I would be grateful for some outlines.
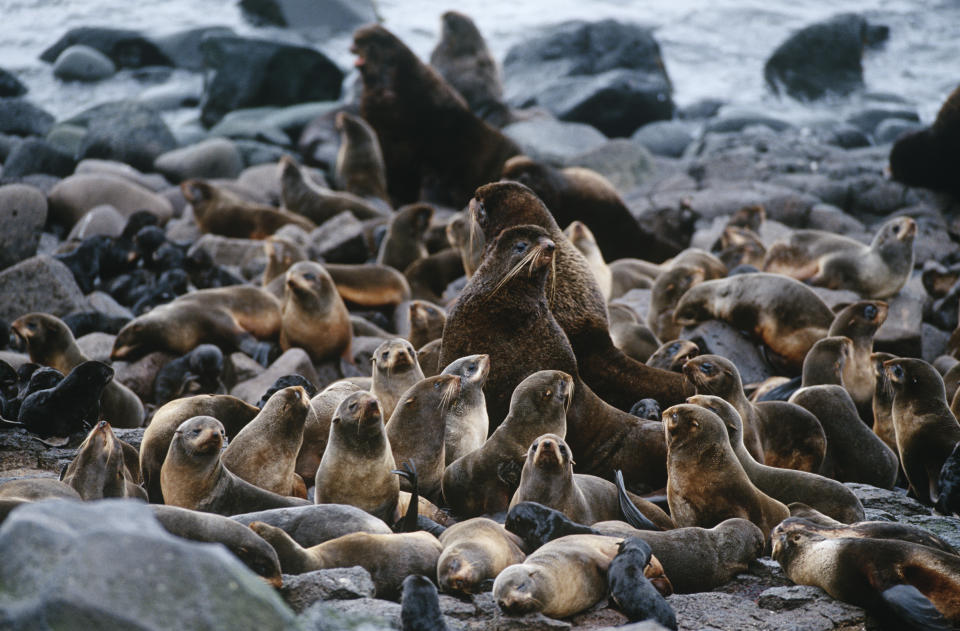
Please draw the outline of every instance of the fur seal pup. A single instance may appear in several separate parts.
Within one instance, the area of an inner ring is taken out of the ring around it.
[[[699,354],[699,348],[696,343],[689,340],[676,339],[663,343],[646,361],[648,366],[681,373],[686,362]]]
[[[445,248],[439,251],[417,260],[412,263],[405,269],[404,274],[411,288],[411,295],[415,298],[436,303],[446,303],[450,285],[465,275],[461,255],[452,248]]]
[[[466,596],[484,591],[487,582],[492,582],[501,571],[511,565],[524,562],[525,554],[522,548],[523,542],[515,535],[505,529],[502,525],[487,518],[477,517],[455,524],[444,531],[438,539],[444,545],[436,569],[438,583],[444,592]]]
[[[445,429],[448,425],[447,417],[451,415],[451,409],[459,400],[461,391],[460,376],[443,374],[421,380],[402,394],[393,413],[386,425],[386,433],[396,462],[414,462],[419,478],[421,495],[436,503],[442,495],[441,486],[446,464],[445,447]]]
[[[682,401],[687,392],[681,376],[648,367],[628,357],[614,345],[610,337],[606,303],[584,258],[562,233],[546,205],[528,188],[516,182],[500,182],[480,187],[470,205],[470,212],[485,236],[485,257],[494,250],[493,241],[505,228],[526,224],[538,225],[548,233],[556,248],[556,268],[551,277],[549,308],[567,337],[576,357],[579,375],[601,399],[626,411],[638,398],[654,398],[666,405]],[[445,341],[442,363],[472,352],[489,352],[485,349],[470,350],[462,347],[447,354]],[[496,423],[506,412],[506,395],[502,402],[494,402],[490,416]],[[465,289],[457,303],[462,303],[469,292]],[[538,367],[568,369],[558,365]],[[494,356],[494,369],[501,365]]]
[[[700,283],[683,295],[675,309],[674,317],[676,322],[684,326],[694,326],[703,320],[716,319],[723,320],[739,330],[750,332],[774,354],[774,358],[796,373],[801,369],[804,357],[814,343],[827,335],[835,315],[813,290],[796,280],[781,275],[768,273],[750,273]]]
[[[676,631],[677,627],[676,615],[672,608],[644,574],[644,570],[651,562],[653,558],[651,547],[643,540],[635,537],[625,539],[620,543],[617,554],[608,567],[607,575],[611,602],[633,622],[652,619],[659,624]]]
[[[78,365],[90,360],[81,350],[77,344],[72,332],[62,320],[46,313],[31,313],[18,318],[11,326],[11,330],[18,338],[23,340],[32,361],[55,369],[66,375]],[[115,380],[111,380],[105,388],[100,402],[103,414],[113,427],[124,428],[138,427],[142,425],[145,415],[142,402],[130,389]]]
[[[907,185],[947,192],[960,197],[960,188],[956,166],[957,147],[960,142],[960,86],[950,94],[941,107],[933,124],[928,128],[907,134],[897,140],[892,147],[889,159],[890,170],[893,179]]]
[[[249,239],[263,239],[271,235],[284,225],[293,224],[309,232],[316,228],[315,224],[304,216],[270,206],[246,201],[235,195],[202,180],[192,179],[181,183],[180,187],[183,195],[192,206],[194,218],[201,232],[215,234],[227,237]]]
[[[278,168],[280,173],[281,191],[281,199],[288,215],[292,215],[312,224],[320,225],[342,212],[350,212],[360,221],[383,218],[389,214],[389,207],[384,209],[350,192],[334,191],[319,184],[304,173],[302,167],[288,154],[281,158]]]
[[[392,217],[386,233],[381,244],[377,259],[378,264],[387,265],[403,272],[414,262],[427,257],[428,253],[424,240],[425,234],[434,215],[434,209],[431,205],[423,203],[416,203],[401,207]]]
[[[557,169],[524,155],[519,155],[509,159],[503,167],[502,178],[525,185],[539,197],[550,211],[558,224],[567,225],[574,221],[581,221],[589,227],[606,259],[611,261],[641,254],[641,244],[649,241],[613,185],[602,175],[590,169],[579,167]],[[656,258],[657,252],[643,251],[645,257]]]
[[[705,281],[704,269],[688,265],[674,265],[657,277],[652,286],[649,309],[647,315],[647,324],[659,339],[673,339],[678,337],[683,327],[674,320],[675,309],[681,297],[691,288]]]
[[[450,631],[441,612],[437,588],[431,580],[421,575],[411,575],[404,579],[402,586],[401,609],[400,617],[402,631]]]
[[[614,469],[622,469],[629,487],[637,493],[660,488],[665,481],[663,434],[660,424],[639,422],[636,418],[605,403],[578,378],[578,364],[572,348],[553,316],[547,302],[547,279],[557,247],[542,227],[528,225],[504,229],[486,254],[483,262],[449,312],[441,349],[441,363],[472,353],[485,352],[491,355],[491,369],[485,391],[491,426],[503,419],[505,405],[517,383],[532,372],[547,366],[565,371],[576,379],[573,399],[567,415],[567,440],[578,454],[580,472],[612,477]],[[609,342],[609,335],[604,328],[602,337]],[[642,366],[645,370],[655,373],[664,372]]]
[[[956,596],[960,591],[960,557],[917,544],[883,539],[829,538],[815,532],[778,526],[773,533],[773,559],[779,563],[790,580],[797,584],[817,586],[839,600],[866,608],[873,616],[895,623],[893,628],[948,629],[960,622],[960,605]]]
[[[870,357],[875,377],[875,387],[872,404],[873,431],[899,458],[899,449],[897,445],[892,413],[894,394],[894,390],[889,377],[884,366],[885,362],[896,358],[896,356],[889,353],[872,353]]]
[[[937,484],[943,465],[960,439],[960,424],[947,406],[943,381],[934,368],[924,361],[917,359],[898,358],[885,362],[884,366],[894,392],[892,416],[900,459],[906,478],[913,493],[922,503],[929,504],[937,500],[939,494]]]
[[[582,221],[573,221],[564,230],[564,234],[584,257],[588,263],[603,297],[609,301],[611,297],[613,280],[612,273],[603,256],[595,237],[588,227]]]
[[[375,198],[390,203],[387,191],[386,169],[380,145],[375,132],[364,119],[342,110],[335,117],[335,128],[340,134],[340,147],[337,154],[334,172],[334,180],[338,188],[362,198]]]
[[[31,432],[43,438],[56,437],[66,437],[90,427],[99,420],[102,413],[100,400],[107,385],[113,378],[114,372],[112,368],[101,362],[87,361],[78,365],[61,381],[51,388],[37,391],[27,396],[20,405],[17,422]]]
[[[240,478],[260,488],[282,495],[306,498],[306,487],[304,481],[295,471],[297,458],[303,441],[303,431],[310,407],[310,400],[302,386],[293,386],[278,391],[271,396],[258,415],[243,427],[230,442],[220,458],[225,467]]]
[[[371,264],[361,265],[337,264],[325,264],[324,267],[333,279],[338,291],[345,302],[349,305],[361,308],[380,309],[391,309],[411,299],[410,287],[404,275],[398,271],[388,266]]]
[[[489,354],[465,356],[453,362],[443,369],[441,374],[460,376],[460,396],[452,403],[446,417],[447,424],[445,428],[445,460],[447,465],[460,458],[481,448],[489,435],[489,422],[483,389],[490,367]]]
[[[850,238],[828,232],[815,230],[796,230],[787,241],[774,243],[767,253],[763,268],[767,272],[779,273],[820,286],[832,289],[848,289],[867,299],[883,299],[897,294],[907,281],[914,265],[914,242],[917,232],[917,222],[909,217],[897,217],[886,222],[880,227],[869,246]]]
[[[886,320],[888,313],[888,304],[881,301],[860,301],[839,310],[828,332],[829,336],[846,336],[853,341],[853,351],[843,370],[843,384],[856,404],[861,417],[869,425],[872,421],[872,404],[876,383],[873,364],[870,357],[873,350],[874,335]]]
[[[155,405],[160,406],[174,399],[199,394],[226,394],[226,388],[222,379],[224,371],[224,357],[222,352],[217,346],[210,344],[201,344],[187,354],[168,362],[157,372],[153,386],[153,400]]]
[[[812,473],[762,465],[755,461],[743,444],[742,422],[735,408],[725,400],[714,396],[697,395],[687,399],[689,403],[703,407],[717,415],[725,425],[731,446],[737,458],[751,482],[762,492],[783,503],[789,505],[794,502],[801,502],[842,523],[852,523],[861,521],[865,518],[863,506],[854,493],[837,481]]]
[[[424,371],[425,377],[435,376],[441,372],[439,364],[439,359],[442,341],[439,339],[433,341],[418,349],[417,354],[418,361]]]
[[[157,520],[166,531],[176,536],[194,541],[222,544],[250,569],[277,589],[282,586],[280,564],[275,549],[249,528],[227,517],[172,506],[154,505],[151,507]]]
[[[421,348],[428,343],[437,339],[441,339],[446,319],[446,312],[443,308],[424,300],[414,300],[409,303],[409,311],[410,331],[408,339],[415,349]]]
[[[614,303],[608,305],[609,325],[610,336],[615,345],[619,349],[627,356],[638,361],[646,362],[660,345],[660,341],[650,328],[640,323],[635,312],[626,305]]]
[[[351,358],[352,329],[348,311],[338,292],[333,279],[322,265],[308,261],[294,263],[285,274],[284,298],[281,308],[281,325],[279,339],[280,346],[285,351],[293,347],[300,347],[308,353],[313,361],[318,363],[335,357]]]
[[[382,343],[376,348],[371,358],[371,363],[373,371],[371,393],[378,398],[385,419],[390,419],[400,399],[406,391],[424,379],[413,344],[401,338],[393,338]]]
[[[373,580],[378,598],[393,599],[399,596],[403,579],[413,574],[434,575],[438,559],[443,547],[436,537],[425,532],[390,534],[351,533],[305,549],[281,529],[262,522],[252,522],[249,527],[273,546],[277,552],[282,570],[285,574],[298,574],[323,569],[360,566],[369,572]]]
[[[518,485],[529,445],[541,434],[550,433],[562,436],[566,435],[566,412],[573,398],[574,380],[569,374],[554,370],[543,370],[530,375],[519,384],[512,394],[509,413],[504,421],[478,449],[459,458],[448,465],[444,472],[442,482],[443,497],[455,514],[464,517],[499,513],[507,510]]]
[[[493,596],[501,610],[510,615],[520,615],[538,612],[553,618],[566,618],[592,606],[608,595],[607,570],[612,559],[616,556],[621,539],[587,534],[576,534],[555,539],[530,554],[523,563],[509,566],[498,575],[494,583]]]
[[[279,495],[255,486],[241,479],[225,468],[221,462],[220,455],[226,436],[224,426],[216,419],[206,416],[198,416],[183,422],[175,432],[166,457],[161,468],[161,488],[165,504],[228,516],[251,511],[282,507],[309,505],[305,500]]]
[[[819,473],[842,482],[859,482],[891,490],[897,477],[898,465],[897,456],[862,422],[851,397],[841,385],[820,385],[800,389],[791,396],[789,402],[804,408],[815,415],[819,421],[826,436],[826,450]]]
[[[357,56],[355,64],[359,69],[363,84],[360,106],[361,114],[376,132],[380,142],[386,166],[388,190],[395,205],[411,203],[421,199],[460,208],[470,197],[477,186],[498,179],[505,160],[520,152],[516,144],[473,114],[462,97],[442,79],[438,73],[421,62],[412,51],[395,36],[380,25],[371,25],[355,30],[352,50]],[[421,195],[421,189],[427,189],[426,197]]]
[[[176,430],[183,422],[196,416],[209,416],[220,420],[225,427],[228,438],[234,437],[243,427],[259,414],[260,410],[240,399],[229,395],[198,395],[174,400],[158,408],[144,432],[139,454],[140,467],[150,503],[163,503],[163,499],[160,481],[161,468]]]
[[[701,355],[686,361],[682,372],[695,386],[697,394],[714,395],[728,401],[737,411],[742,421],[744,442],[746,448],[756,461],[767,465],[806,471],[819,471],[823,462],[827,448],[826,436],[817,417],[800,407],[780,401],[770,401],[753,404],[745,395],[740,377],[735,365],[725,358],[715,355]]]
[[[533,501],[561,511],[572,520],[589,525],[601,521],[620,519],[623,515],[617,488],[613,483],[595,476],[573,473],[573,457],[570,449],[560,436],[544,433],[531,444],[521,474],[520,483],[510,502],[510,507],[525,501]],[[665,530],[675,527],[673,520],[654,504],[634,495],[629,498],[645,517],[657,528]]]
[[[757,489],[749,479],[731,447],[723,421],[711,411],[694,405],[680,404],[663,411],[665,432],[667,436],[667,459],[668,473],[667,496],[671,516],[679,526],[698,526],[708,528],[732,517],[747,518],[755,524],[768,536],[775,525],[790,515],[785,505]]]
[[[430,55],[430,64],[464,99],[472,112],[491,125],[502,127],[511,121],[510,109],[503,103],[503,88],[498,67],[481,34],[470,17],[455,11],[447,11],[441,17],[441,39]]]
[[[400,480],[391,472],[397,467],[384,426],[381,410],[377,400],[370,392],[360,391],[349,395],[339,404],[331,421],[329,438],[315,476],[315,502],[319,504],[328,503],[348,504],[362,509],[390,524],[394,522],[396,517]]]
[[[78,450],[77,454],[64,471],[61,480],[77,491],[83,499],[87,501],[112,497],[129,497],[147,500],[147,495],[144,489],[139,486],[139,467],[135,472],[131,472],[126,465],[122,443],[113,433],[109,423],[101,420],[88,434]]]

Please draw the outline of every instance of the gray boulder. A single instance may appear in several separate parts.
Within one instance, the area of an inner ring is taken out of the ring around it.
[[[156,45],[162,52],[176,67],[194,71],[203,71],[203,56],[199,46],[204,36],[213,35],[221,35],[228,36],[234,34],[233,30],[224,26],[206,26],[186,30],[155,38]]]
[[[20,96],[26,93],[27,89],[19,79],[15,75],[3,68],[0,68],[0,97],[15,97]]]
[[[111,205],[125,217],[139,210],[147,210],[157,215],[162,225],[167,222],[173,214],[173,207],[167,199],[124,178],[112,175],[91,173],[85,174],[73,175],[57,183],[48,194],[51,216],[56,221],[70,227],[80,220],[87,211],[101,205]]]
[[[5,298],[0,304],[0,319],[11,322],[21,315],[32,312],[44,312],[61,317],[73,312],[86,310],[87,303],[71,272],[64,264],[49,256],[41,255],[26,259],[0,272],[0,292]]]
[[[18,183],[0,187],[0,269],[13,265],[36,253],[40,237],[40,232],[47,219],[47,198],[36,188]]]
[[[563,166],[571,157],[599,148],[607,142],[607,138],[595,128],[587,124],[558,121],[554,119],[542,117],[510,124],[502,132],[519,145],[523,153],[538,161],[542,161],[555,166]]]
[[[356,507],[338,504],[318,504],[320,505],[273,509],[232,516],[231,519],[247,525],[255,521],[260,521],[282,529],[302,547],[311,547],[344,535],[356,532],[366,532],[372,534],[391,534],[391,530],[383,521]]]
[[[369,254],[364,234],[364,226],[350,211],[344,211],[326,221],[310,233],[310,252],[311,258],[319,258],[331,263],[364,263],[368,259]]]
[[[286,351],[269,366],[263,373],[252,379],[239,383],[231,390],[230,394],[251,404],[256,404],[271,385],[280,377],[290,374],[299,374],[315,385],[318,381],[317,373],[308,354],[302,348],[294,347]]]
[[[374,3],[370,0],[240,0],[239,4],[245,18],[256,26],[276,26],[287,27],[309,34],[312,39],[322,39],[350,33],[358,27],[368,23],[379,21]]]
[[[694,139],[690,124],[677,121],[655,121],[638,128],[631,137],[632,140],[639,143],[652,153],[661,156],[679,158]]]
[[[113,75],[116,71],[116,66],[107,56],[95,49],[85,45],[80,44],[68,47],[57,57],[53,67],[53,73],[57,78],[65,80],[90,81],[97,81]]]
[[[75,161],[70,154],[64,152],[48,142],[38,138],[26,138],[13,147],[3,164],[3,176],[9,178],[41,173],[61,177],[65,177],[74,171]]]
[[[154,163],[155,169],[175,183],[190,178],[221,178],[234,179],[239,175],[244,166],[242,157],[234,143],[224,138],[213,138],[202,142],[170,151],[158,156]]]
[[[285,601],[297,612],[302,612],[319,600],[345,600],[361,598],[372,598],[376,590],[369,572],[360,567],[351,567],[320,570],[294,575],[283,575],[283,585],[280,592]]]
[[[874,131],[874,137],[877,144],[881,144],[892,143],[905,134],[922,130],[926,127],[922,123],[896,118],[887,118],[879,123]]]
[[[649,29],[612,20],[596,22],[571,21],[554,26],[509,50],[504,62],[504,90],[507,101],[514,107],[540,106],[548,109],[561,119],[591,124],[608,136],[628,136],[639,127],[651,121],[671,118],[674,109],[671,84],[664,68],[659,46]]]
[[[78,27],[69,30],[55,43],[41,53],[40,59],[52,64],[63,51],[72,46],[82,44],[97,50],[112,60],[117,67],[126,68],[138,68],[146,66],[172,66],[171,60],[162,52],[158,46],[139,31],[104,27]]]
[[[41,108],[22,98],[0,98],[0,133],[24,136],[44,136],[49,132],[55,120],[53,116]]]
[[[20,507],[10,515],[0,529],[0,582],[6,586],[0,593],[0,627],[12,629],[59,628],[127,628],[148,629],[195,628],[201,619],[219,628],[290,628],[295,618],[276,593],[220,545],[192,543],[164,532],[147,505],[129,500],[104,500],[87,503],[53,500]]]
[[[157,111],[143,104],[131,101],[119,101],[96,106],[80,115],[81,119],[88,120],[87,133],[79,153],[79,158],[98,158],[122,162],[142,171],[152,171],[154,160],[161,154],[177,147],[177,141]]]

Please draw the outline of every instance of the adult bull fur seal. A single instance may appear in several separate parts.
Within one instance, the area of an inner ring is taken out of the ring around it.
[[[506,567],[524,561],[523,541],[501,525],[487,518],[478,517],[455,524],[446,530],[439,538],[444,547],[439,559],[436,570],[438,582],[444,592],[468,595],[483,591],[484,582],[493,580]]]
[[[339,294],[332,278],[322,265],[308,260],[294,263],[285,274],[284,298],[281,308],[281,325],[279,339],[280,346],[284,351],[295,346],[305,350],[315,363],[338,357],[350,358],[352,335],[349,313]]]
[[[941,107],[933,124],[929,128],[906,134],[895,142],[891,150],[889,160],[892,178],[909,186],[917,186],[950,193],[960,197],[960,187],[957,166],[957,147],[960,142],[960,86],[952,91]]]
[[[575,355],[580,377],[605,401],[626,411],[640,398],[654,398],[666,405],[681,402],[686,394],[682,377],[676,374],[651,368],[629,358],[617,349],[610,338],[606,304],[586,261],[560,230],[548,207],[527,187],[515,182],[500,182],[480,187],[470,204],[471,214],[483,232],[486,245],[485,258],[492,252],[494,238],[507,228],[525,224],[537,225],[546,231],[556,248],[556,268],[550,280],[549,309],[564,332]],[[449,342],[445,339],[441,363],[446,363],[458,356],[471,352],[464,349],[448,349]],[[491,419],[496,423],[506,412],[506,395],[501,402],[491,402]],[[448,314],[448,328],[461,335],[470,333],[450,327]],[[498,369],[500,362],[494,361],[494,370]],[[563,368],[559,366],[539,366],[543,368]],[[465,290],[457,304],[464,301]],[[487,352],[482,348],[472,352]]]
[[[386,172],[382,151],[375,132],[366,121],[345,111],[340,111],[335,118],[335,127],[340,133],[340,144],[335,165],[334,179],[339,188],[360,197],[372,197],[388,202]]]
[[[389,192],[396,206],[421,200],[421,188],[428,188],[426,200],[460,207],[468,200],[477,186],[497,179],[504,163],[508,158],[519,153],[518,147],[505,136],[476,117],[469,109],[465,101],[435,71],[419,61],[415,54],[383,26],[373,25],[360,28],[355,32],[352,50],[357,56],[355,64],[360,70],[363,85],[360,112],[378,134],[386,166]]]
[[[31,361],[53,368],[66,375],[78,365],[90,360],[80,349],[69,327],[60,319],[45,313],[30,313],[15,320],[11,326],[11,331],[25,342]],[[141,401],[130,389],[115,380],[111,380],[104,389],[101,399],[102,412],[113,427],[123,428],[138,427],[144,422],[144,409]]]
[[[161,486],[165,504],[228,516],[246,512],[281,507],[309,505],[305,500],[279,495],[255,486],[241,479],[226,469],[221,462],[220,454],[226,435],[223,424],[211,417],[199,416],[186,421],[177,428],[161,470]]]
[[[605,403],[578,376],[578,363],[568,341],[549,309],[547,279],[557,247],[542,227],[528,225],[505,229],[490,247],[482,263],[450,311],[444,331],[441,353],[441,365],[467,354],[486,353],[491,356],[491,370],[485,390],[491,427],[505,416],[505,407],[516,385],[530,373],[545,368],[561,369],[575,378],[573,399],[567,414],[567,441],[578,455],[579,472],[611,478],[615,469],[622,469],[629,489],[639,492],[661,488],[665,481],[663,433],[658,422],[638,422],[636,418]],[[609,335],[604,328],[600,334],[609,342]],[[680,375],[664,373],[672,380]],[[660,372],[644,367],[645,371],[656,374]]]
[[[269,206],[246,201],[203,180],[188,180],[180,184],[181,190],[187,201],[191,203],[196,221],[201,231],[228,237],[248,239],[263,239],[271,235],[284,225],[293,224],[309,232],[316,227],[314,223],[303,216],[284,210]]]

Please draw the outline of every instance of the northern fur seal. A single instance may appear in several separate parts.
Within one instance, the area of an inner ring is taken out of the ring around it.
[[[335,118],[335,127],[340,133],[341,142],[335,165],[334,179],[339,188],[360,197],[374,197],[388,203],[386,172],[382,151],[375,132],[366,121],[345,111],[340,111]]]
[[[455,375],[460,377],[460,396],[451,404],[446,416],[445,439],[445,456],[447,465],[459,458],[481,448],[489,435],[489,422],[483,389],[490,367],[490,360],[488,354],[465,356],[453,362],[444,368],[441,374]]]
[[[524,561],[523,541],[501,525],[487,518],[478,517],[455,524],[446,530],[439,538],[444,547],[439,559],[436,570],[438,582],[444,592],[466,595],[482,592],[486,582],[491,581],[506,567]]]
[[[377,258],[377,264],[387,265],[403,272],[414,262],[427,257],[428,253],[424,240],[425,235],[434,214],[434,209],[431,205],[423,203],[416,203],[401,207],[392,217],[381,245]]]
[[[620,543],[617,556],[610,563],[607,574],[611,601],[632,621],[652,620],[675,631],[677,627],[676,615],[672,608],[644,574],[643,568],[647,567],[653,559],[651,547],[640,538],[631,537],[626,539]]]
[[[960,196],[960,188],[957,168],[956,154],[960,132],[960,86],[950,94],[941,107],[933,124],[928,128],[905,135],[897,140],[892,147],[889,159],[892,178],[909,186],[915,186],[949,192],[956,196]]]
[[[572,221],[564,230],[564,234],[584,257],[590,266],[602,295],[609,301],[611,297],[613,280],[612,272],[604,259],[603,254],[593,234],[587,226],[582,221]]]
[[[874,335],[886,320],[889,308],[886,302],[879,301],[860,301],[846,307],[838,312],[828,332],[829,336],[847,336],[853,343],[853,351],[843,370],[843,384],[850,394],[856,405],[862,419],[869,424],[872,420],[872,404],[876,382],[873,364],[870,358],[873,348]]]
[[[303,172],[302,168],[291,156],[285,156],[279,161],[279,166],[283,206],[290,211],[286,214],[297,217],[304,221],[319,225],[342,212],[349,211],[359,220],[382,218],[388,214],[389,209],[382,209],[352,193],[335,191],[326,188],[315,182]]]
[[[62,481],[75,489],[84,500],[88,501],[111,497],[129,497],[147,500],[147,495],[143,488],[139,486],[139,467],[132,473],[126,465],[123,443],[113,434],[110,424],[101,420],[88,434],[78,450],[77,454],[63,473]]]
[[[409,303],[410,334],[409,332],[408,339],[415,349],[421,348],[428,343],[436,339],[441,339],[446,319],[446,312],[443,308],[424,300],[414,300]]]
[[[348,311],[330,275],[322,265],[309,261],[301,261],[292,265],[287,271],[285,277],[284,296],[281,308],[281,325],[279,339],[280,346],[285,351],[293,347],[299,347],[306,351],[315,363],[339,357],[351,358],[352,329]]]
[[[100,419],[101,413],[100,401],[107,385],[113,380],[114,370],[103,362],[87,361],[78,365],[61,381],[51,388],[36,391],[26,397],[21,404],[18,415],[18,423],[23,425],[27,430],[44,438],[55,437],[66,437],[93,425]]]
[[[185,180],[180,186],[182,192],[187,201],[192,204],[194,217],[201,231],[228,237],[248,239],[263,239],[271,235],[284,225],[293,224],[309,232],[317,226],[313,222],[300,215],[270,206],[246,201],[231,193],[202,180]]]
[[[379,401],[385,419],[389,420],[404,393],[424,378],[413,345],[400,337],[383,341],[374,351],[371,361],[373,371],[371,392]]]

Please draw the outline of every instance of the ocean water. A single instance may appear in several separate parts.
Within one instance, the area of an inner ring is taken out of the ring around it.
[[[498,60],[539,26],[575,19],[592,20],[614,18],[654,27],[674,89],[674,101],[682,107],[704,98],[719,98],[740,109],[764,112],[795,121],[836,118],[863,107],[889,102],[891,94],[917,110],[924,122],[931,122],[944,99],[960,82],[960,0],[848,0],[841,5],[830,0],[771,1],[755,0],[536,0],[525,2],[463,0],[453,3],[428,0],[379,0],[376,6],[385,23],[425,60],[438,40],[442,12],[452,7],[473,17]],[[160,35],[199,26],[226,25],[243,34],[285,39],[319,47],[346,70],[351,66],[348,36],[312,43],[287,30],[253,27],[244,20],[235,0],[161,0],[151,3],[136,3],[123,0],[0,0],[0,65],[16,73],[30,88],[29,98],[62,118],[104,101],[135,97],[158,83],[198,84],[199,76],[179,70],[162,79],[140,80],[127,70],[94,85],[59,81],[52,76],[51,67],[38,59],[39,54],[70,27],[85,25],[140,29],[148,33]],[[867,51],[864,61],[866,94],[808,106],[772,96],[765,88],[761,71],[766,58],[792,31],[842,11],[860,12],[872,21],[890,26],[890,38],[882,49]]]

